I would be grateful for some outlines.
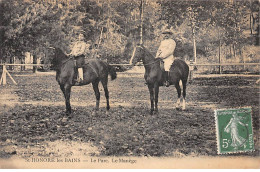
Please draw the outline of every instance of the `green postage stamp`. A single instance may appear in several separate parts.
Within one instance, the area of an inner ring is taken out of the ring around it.
[[[241,152],[253,151],[254,149],[253,131],[252,122],[251,109],[252,108],[249,107],[245,108],[231,109],[215,110],[216,129],[217,137],[218,154],[234,153]]]

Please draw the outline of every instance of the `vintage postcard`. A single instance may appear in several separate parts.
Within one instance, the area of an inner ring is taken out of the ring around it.
[[[260,99],[259,46],[259,0],[131,0],[0,0],[0,169],[7,169],[256,169],[260,169],[259,110]]]

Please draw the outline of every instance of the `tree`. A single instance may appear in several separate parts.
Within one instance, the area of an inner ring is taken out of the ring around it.
[[[81,29],[85,30],[86,35],[91,35],[92,30],[90,21],[88,21],[88,17],[87,13],[81,11],[75,8],[80,6],[80,1],[71,1],[69,2],[64,0],[62,1],[51,1],[51,4],[48,0],[42,1],[35,1],[29,0],[25,1],[14,0],[10,1],[4,1],[0,4],[4,9],[2,12],[2,16],[4,16],[3,22],[1,23],[2,27],[1,32],[3,44],[1,51],[4,58],[6,54],[11,54],[18,53],[24,51],[28,51],[33,52],[36,56],[39,52],[43,52],[44,47],[51,45],[59,46],[65,50],[63,51],[69,51],[70,47],[69,46],[73,40],[74,36],[77,31]],[[37,48],[42,46],[43,48]]]

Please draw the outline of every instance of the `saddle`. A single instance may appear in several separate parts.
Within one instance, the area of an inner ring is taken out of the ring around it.
[[[160,65],[160,69],[163,71],[165,71],[164,66],[164,62],[162,58],[157,58],[159,61]]]
[[[83,69],[85,65],[85,68],[87,64],[94,72],[97,76],[99,76],[98,73],[98,72],[90,62],[85,60],[84,66],[82,66]],[[77,77],[78,73],[78,70],[76,70],[80,67],[77,65],[77,61],[74,57],[73,61],[74,59],[74,67],[76,75]]]

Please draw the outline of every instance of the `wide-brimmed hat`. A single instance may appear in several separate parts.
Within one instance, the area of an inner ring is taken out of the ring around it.
[[[169,29],[167,29],[163,31],[162,34],[171,34],[172,36],[173,32]]]

